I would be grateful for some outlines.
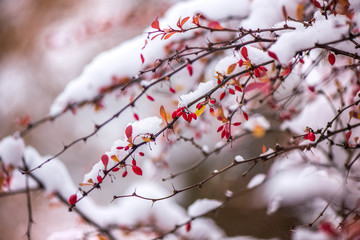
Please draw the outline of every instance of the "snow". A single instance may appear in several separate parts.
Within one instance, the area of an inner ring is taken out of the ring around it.
[[[214,209],[219,208],[217,207],[221,206],[222,202],[212,199],[198,199],[188,207],[188,215],[191,216],[199,216],[203,214],[207,213]]]
[[[312,102],[308,103],[301,113],[296,117],[289,121],[285,121],[280,128],[284,129],[289,128],[293,132],[299,134],[304,134],[304,129],[305,131],[306,126],[311,127],[315,131],[324,127],[327,123],[334,115],[333,109],[331,107],[328,103],[328,101],[325,96],[320,95]]]
[[[161,129],[162,120],[155,116],[142,119],[127,125],[132,127],[132,139],[134,144],[138,144],[143,142],[142,137],[149,137],[149,134],[154,134],[160,131]],[[117,139],[113,144],[110,151],[103,153],[108,156],[109,160],[108,162],[107,169],[109,169],[116,165],[118,162],[114,161],[110,156],[116,155],[119,161],[120,161],[128,155],[128,151],[123,150],[118,150],[117,147],[124,147],[128,146],[127,138],[124,134],[123,140]],[[97,182],[97,177],[105,168],[105,167],[101,160],[101,155],[100,160],[96,163],[88,173],[84,175],[83,183],[87,183],[90,179],[94,182]],[[146,146],[142,146],[137,150],[144,152],[145,156],[153,156],[161,154],[161,152],[155,149],[161,148],[160,144],[154,144],[150,142],[147,143],[151,145],[152,152],[151,150],[150,152]]]
[[[247,187],[249,189],[253,188],[263,183],[266,177],[266,174],[261,173],[256,175],[255,175],[248,184]]]
[[[269,50],[275,53],[282,64],[286,65],[295,55],[298,51],[308,49],[313,47],[317,44],[323,44],[337,40],[341,39],[343,35],[347,33],[348,29],[347,20],[346,16],[338,15],[335,17],[331,15],[327,19],[318,12],[316,12],[314,17],[317,21],[313,25],[306,28],[302,27],[297,27],[296,31],[283,33],[278,39],[276,43],[271,46]]]
[[[0,154],[1,160],[6,166],[10,165],[14,167],[17,167],[22,166],[22,160],[21,160],[23,153],[25,147],[23,139],[19,138],[15,136],[8,136],[4,138],[3,138],[0,143]]]
[[[304,228],[299,228],[295,230],[293,235],[292,238],[294,240],[306,240],[310,239],[315,240],[326,240],[333,239],[326,234],[321,232],[317,232]]]
[[[187,107],[188,104],[207,93],[215,86],[215,82],[213,81],[209,81],[201,83],[200,83],[197,89],[186,94],[182,95],[178,97],[179,103],[178,107]]]
[[[244,129],[246,129],[250,131],[254,131],[257,127],[259,127],[265,130],[267,130],[270,128],[270,124],[267,119],[263,116],[259,114],[255,114],[257,115],[251,115],[253,116],[249,117],[248,121],[244,122],[243,125]]]
[[[244,160],[244,158],[242,156],[238,155],[236,156],[235,157],[235,161],[238,162],[243,162]]]
[[[149,42],[145,49],[141,50],[147,35],[143,34],[121,44],[117,47],[99,54],[92,62],[85,67],[81,75],[69,83],[64,90],[56,99],[50,109],[50,115],[56,115],[64,110],[68,104],[93,99],[99,92],[102,87],[111,85],[112,76],[128,77],[130,78],[138,74],[142,66],[139,54],[143,54],[145,61],[145,65],[165,56],[164,45],[169,43],[169,40],[162,41],[157,38]],[[198,0],[178,3],[168,10],[164,17],[159,19],[160,27],[167,28],[170,26],[176,26],[179,16],[194,16],[200,12],[204,15],[215,19],[233,15],[242,16],[246,16],[248,12],[248,5],[246,0],[239,1],[229,0],[222,1],[221,3],[216,0],[212,0],[204,2]],[[184,34],[175,34],[171,39],[187,38],[191,32]],[[148,28],[145,32],[151,31],[154,29]],[[222,11],[217,11],[220,7]]]

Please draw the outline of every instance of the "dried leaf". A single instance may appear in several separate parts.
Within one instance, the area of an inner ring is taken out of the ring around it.
[[[151,142],[152,140],[150,138],[146,137],[142,137],[142,140],[145,142]]]
[[[299,3],[301,4],[298,4],[296,11],[297,20],[300,21],[304,20],[303,19],[304,13],[304,8],[303,4]]]
[[[230,74],[235,70],[237,63],[234,63],[230,65],[227,70],[227,74],[229,75]]]
[[[346,142],[349,142],[350,137],[352,133],[352,131],[349,131],[345,134]]]
[[[163,105],[161,105],[160,110],[160,114],[162,118],[163,118],[166,123],[167,124],[168,124],[167,119],[167,115],[165,109]]]

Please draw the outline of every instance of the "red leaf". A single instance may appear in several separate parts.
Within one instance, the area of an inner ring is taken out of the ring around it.
[[[194,113],[190,113],[192,114],[192,118],[195,120],[197,120],[197,115]]]
[[[254,82],[247,84],[244,90],[245,94],[246,93],[250,91],[257,90],[255,89],[260,89],[266,86],[269,83],[259,82]]]
[[[323,222],[319,225],[319,230],[333,237],[335,237],[339,236],[339,234],[336,229],[330,222],[325,221]]]
[[[176,92],[176,90],[174,88],[170,87],[169,90],[171,93],[175,94]]]
[[[76,204],[77,200],[77,196],[78,195],[74,194],[70,196],[68,200],[69,204],[73,206]]]
[[[335,55],[332,53],[331,52],[328,56],[328,60],[331,65],[334,65],[336,58],[335,60]]]
[[[245,46],[241,48],[241,54],[244,58],[244,59],[248,60],[248,54],[247,49]]]
[[[187,120],[188,122],[188,118],[186,113],[184,112],[182,112],[182,116],[186,122]]]
[[[143,54],[140,54],[141,59],[142,63],[143,65],[145,60]]]
[[[259,70],[263,71],[267,71],[267,68],[263,66],[259,66],[259,68],[258,66]]]
[[[240,86],[236,85],[235,86],[235,90],[240,91],[238,92],[242,92],[242,90]]]
[[[23,127],[27,127],[30,121],[30,116],[28,115],[24,116],[26,117],[21,118],[17,118],[15,121],[15,123]]]
[[[221,125],[217,130],[217,132],[219,132],[223,130],[224,126],[225,125]]]
[[[187,117],[188,118],[188,122],[191,123],[192,119],[192,114],[190,112]]]
[[[188,233],[191,229],[191,222],[188,222],[186,225],[186,230]]]
[[[103,154],[101,158],[101,160],[105,168],[106,169],[108,162],[109,159],[107,155],[105,154]]]
[[[101,176],[97,176],[97,179],[98,183],[102,183],[103,180]]]
[[[268,51],[268,55],[272,58],[278,61],[279,61],[279,60],[277,56],[274,52]]]
[[[187,65],[187,69],[188,71],[190,76],[194,75],[193,74],[193,69],[191,64],[189,62]]]
[[[346,142],[348,142],[352,133],[352,131],[350,131],[345,134],[346,140]]]
[[[243,66],[243,60],[241,58],[238,63],[239,67]]]
[[[245,112],[243,112],[243,115],[246,121],[248,120],[248,114]]]
[[[154,101],[155,100],[152,96],[148,95],[147,94],[147,98],[151,101]]]
[[[312,0],[312,2],[316,8],[321,8],[321,7],[320,3],[316,0]]]
[[[158,18],[157,18],[152,22],[151,26],[152,28],[160,30]]]
[[[256,68],[255,70],[254,68],[254,73],[255,77],[260,77],[260,72],[258,68]]]
[[[224,91],[220,96],[220,100],[224,99],[224,98],[226,94]]]
[[[218,21],[213,21],[208,24],[208,28],[217,29],[222,30],[220,29],[224,29],[223,28]]]
[[[142,175],[142,171],[141,168],[137,167],[138,166],[133,166],[132,169],[135,174],[141,176]]]
[[[223,132],[222,130],[221,137],[222,138],[224,138],[226,133],[225,129]]]
[[[125,130],[126,137],[129,138],[132,136],[132,125],[129,125]]]
[[[122,175],[122,177],[126,177],[128,173],[127,171],[124,171]]]

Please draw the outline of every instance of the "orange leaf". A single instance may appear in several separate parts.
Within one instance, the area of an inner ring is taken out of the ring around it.
[[[161,116],[168,125],[167,119],[167,115],[165,109],[163,105],[161,105],[160,110],[160,114]]]
[[[235,70],[237,63],[234,63],[230,65],[227,70],[227,74],[230,74]]]
[[[197,25],[199,25],[199,19],[201,15],[202,14],[198,14],[198,15],[193,17],[193,23]]]
[[[151,142],[152,140],[150,138],[146,137],[142,137],[142,140],[145,142]]]
[[[267,150],[265,145],[263,145],[262,148],[262,153],[265,154]]]
[[[117,162],[119,162],[119,161],[116,155],[112,155],[111,158],[113,160]]]
[[[173,33],[169,33],[165,35],[164,40],[168,39],[169,38],[174,34],[177,32],[171,32]]]
[[[182,28],[185,23],[187,22],[190,17],[187,17],[183,19],[180,24],[181,28]]]

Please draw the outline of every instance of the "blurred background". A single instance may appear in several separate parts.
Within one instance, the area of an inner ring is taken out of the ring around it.
[[[87,0],[72,1],[68,0],[1,0],[0,6],[0,139],[22,129],[15,124],[16,119],[29,115],[32,122],[46,116],[52,103],[68,82],[78,76],[82,70],[97,54],[118,45],[122,42],[142,32],[157,16],[161,16],[176,0],[109,0],[105,1]],[[229,203],[228,207],[222,210],[212,218],[225,230],[228,236],[243,235],[252,235],[265,238],[280,236],[284,239],[289,238],[289,227],[297,222],[285,209],[269,217],[264,208],[250,208],[254,194],[248,194]],[[70,113],[63,116],[51,123],[45,123],[25,137],[26,144],[35,147],[41,155],[51,155],[59,151],[63,144],[89,133],[93,125],[93,120],[102,117],[88,115],[93,113],[92,109],[85,108],[75,116]],[[75,227],[82,220],[73,213],[69,214],[66,206],[56,201],[49,192],[33,191],[32,195],[34,215],[33,239],[45,239],[52,232]],[[0,198],[0,239],[23,239],[27,229],[27,218],[26,197],[23,193],[18,195]],[[61,156],[61,160],[67,165],[75,183],[82,182],[83,176],[98,159],[98,157],[112,145],[114,138],[104,139],[100,142],[92,138],[85,144],[79,143]],[[258,164],[257,168],[245,178],[239,177],[236,169],[224,176],[215,179],[201,191],[193,191],[184,198],[179,199],[185,208],[199,197],[222,199],[226,189],[241,190],[256,172],[265,172],[268,167],[266,164]],[[254,149],[254,139],[250,138],[239,147],[246,149],[248,156],[254,156],[265,141],[268,146],[273,146],[278,140],[276,136],[269,136],[260,141],[256,140],[257,149]],[[205,167],[188,176],[187,181],[191,183],[198,181],[208,175],[209,169]],[[107,205],[115,192],[103,190],[103,194],[91,196],[100,203]],[[219,163],[216,158],[224,159],[227,155],[217,156],[209,161],[211,169],[220,168],[230,162]],[[104,136],[112,130],[110,124],[100,135]],[[200,156],[194,154],[194,161]]]

